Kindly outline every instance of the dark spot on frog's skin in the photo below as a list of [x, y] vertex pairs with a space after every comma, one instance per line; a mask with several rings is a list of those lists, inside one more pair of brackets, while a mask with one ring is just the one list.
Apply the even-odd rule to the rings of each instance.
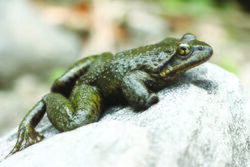
[[135, 61], [136, 64], [139, 64], [139, 60], [137, 58]]
[[173, 49], [170, 48], [170, 49], [165, 50], [165, 53], [170, 54], [173, 52]]
[[160, 65], [158, 63], [154, 63], [155, 68], [156, 67]]
[[160, 62], [164, 60], [166, 60], [166, 57], [162, 57], [157, 60]]

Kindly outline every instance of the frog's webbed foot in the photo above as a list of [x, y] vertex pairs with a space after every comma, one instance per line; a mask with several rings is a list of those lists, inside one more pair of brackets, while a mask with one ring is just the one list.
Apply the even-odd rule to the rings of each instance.
[[154, 80], [146, 73], [142, 71], [135, 71], [131, 73], [130, 73], [124, 77], [122, 86], [122, 90], [126, 98], [130, 104], [131, 105], [135, 108], [134, 109], [138, 111], [143, 110], [148, 108], [159, 101], [158, 96], [154, 93], [150, 92], [146, 86], [150, 86], [152, 85], [147, 85], [147, 83], [153, 84], [154, 82]]
[[159, 102], [159, 100], [158, 96], [154, 93], [152, 93], [147, 100], [146, 105], [149, 106], [150, 106]]
[[134, 108], [137, 111], [141, 111], [146, 109], [155, 104], [159, 102], [159, 100], [158, 96], [154, 93], [149, 93], [148, 96], [140, 97], [142, 96], [135, 97], [137, 96], [131, 97], [130, 98], [130, 103]]
[[18, 130], [18, 134], [17, 141], [14, 147], [10, 153], [8, 154], [6, 158], [15, 153], [22, 150], [31, 145], [40, 142], [43, 138], [44, 137], [37, 132], [35, 130], [36, 125], [38, 124], [43, 117], [45, 113], [46, 108], [45, 103], [41, 100], [35, 104], [35, 105], [27, 114], [24, 118], [22, 122], [19, 126]]
[[11, 155], [15, 154], [15, 153], [24, 149], [32, 145], [41, 141], [44, 137], [39, 133], [35, 131], [35, 129], [30, 126], [22, 126], [22, 124], [19, 128], [18, 132], [18, 136], [17, 141], [14, 147], [10, 153], [6, 156], [9, 157]]

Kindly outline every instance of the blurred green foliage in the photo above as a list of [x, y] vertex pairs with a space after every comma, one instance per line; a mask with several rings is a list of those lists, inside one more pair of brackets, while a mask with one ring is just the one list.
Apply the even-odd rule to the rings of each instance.
[[183, 14], [193, 16], [200, 16], [211, 12], [214, 11], [215, 7], [217, 7], [221, 9], [227, 9], [231, 7], [234, 3], [231, 3], [235, 1], [233, 0], [159, 0], [160, 3], [166, 11], [167, 13], [171, 13], [172, 15], [176, 15]]
[[228, 71], [237, 75], [241, 74], [240, 73], [240, 71], [239, 67], [233, 59], [225, 58], [227, 59], [225, 59], [222, 61], [218, 63], [221, 67]]
[[48, 78], [49, 83], [52, 83], [65, 72], [66, 69], [64, 68], [55, 68], [50, 74]]
[[169, 13], [170, 13], [174, 15], [183, 14], [185, 13], [189, 15], [201, 14], [210, 10], [211, 10], [211, 0], [160, 0], [160, 2], [168, 14]]

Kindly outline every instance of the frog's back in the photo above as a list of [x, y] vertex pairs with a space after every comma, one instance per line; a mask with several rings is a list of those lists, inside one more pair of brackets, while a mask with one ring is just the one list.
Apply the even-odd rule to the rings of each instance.
[[170, 59], [173, 55], [175, 50], [176, 50], [175, 45], [177, 43], [177, 39], [173, 38], [166, 38], [166, 39], [158, 43], [153, 44], [140, 47], [119, 52], [114, 55], [107, 53], [101, 54], [99, 58], [93, 63], [87, 72], [82, 78], [86, 82], [91, 83], [95, 83], [101, 80], [104, 82], [119, 80], [123, 78], [126, 74], [131, 71], [144, 69], [148, 68], [151, 70], [154, 68], [156, 68], [165, 61]]
[[91, 64], [87, 70], [79, 79], [79, 83], [83, 83], [90, 84], [94, 82], [105, 70], [104, 65], [105, 67], [106, 62], [110, 62], [113, 57], [113, 54], [110, 52], [105, 52], [101, 54], [97, 56], [97, 54], [95, 60], [95, 61]]
[[[119, 52], [115, 54], [114, 59], [128, 59], [133, 60], [133, 58], [141, 58], [151, 56], [156, 56], [156, 54], [161, 52], [166, 51], [174, 47], [177, 42], [177, 39], [173, 38], [167, 38], [163, 40], [162, 41], [157, 43], [144, 46]], [[171, 54], [168, 55], [171, 56]]]
[[177, 40], [173, 38], [167, 38], [161, 42], [132, 49], [116, 53], [113, 58], [110, 66], [114, 68], [110, 69], [115, 72], [119, 72], [117, 73], [122, 76], [126, 75], [127, 72], [129, 72], [137, 70], [154, 71], [154, 69], [156, 69], [165, 62], [169, 60], [173, 55], [176, 49], [176, 46]]

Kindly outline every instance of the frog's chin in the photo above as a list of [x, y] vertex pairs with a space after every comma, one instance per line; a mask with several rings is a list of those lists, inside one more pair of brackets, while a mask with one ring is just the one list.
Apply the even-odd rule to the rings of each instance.
[[186, 71], [199, 65], [200, 64], [204, 63], [203, 62], [199, 62], [201, 63], [191, 64], [187, 66], [186, 65], [176, 66], [175, 68], [169, 67], [165, 69], [160, 72], [160, 76], [165, 80], [172, 80], [176, 79], [177, 76], [182, 73], [186, 72]]

